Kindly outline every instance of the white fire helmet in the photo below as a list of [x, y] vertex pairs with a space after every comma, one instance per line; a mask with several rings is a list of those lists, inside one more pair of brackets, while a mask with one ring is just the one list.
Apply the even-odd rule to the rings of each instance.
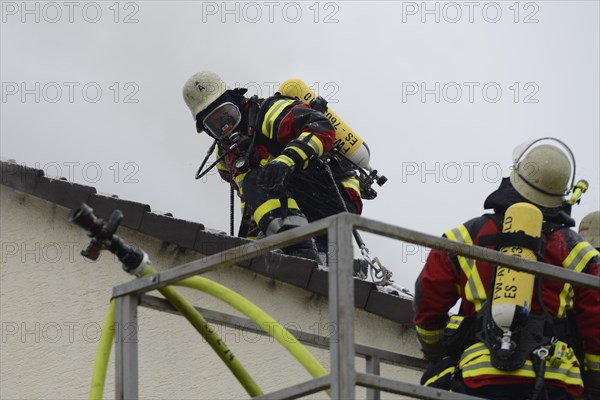
[[[534, 204], [544, 207], [556, 208], [562, 205], [566, 195], [570, 192], [573, 186], [575, 171], [575, 162], [571, 150], [562, 142], [553, 138], [542, 138], [520, 145], [513, 153], [513, 169], [510, 175], [510, 181], [518, 193]], [[543, 140], [552, 140], [559, 143], [566, 151], [552, 144], [536, 144]]]
[[594, 211], [585, 216], [581, 221], [579, 227], [579, 232], [585, 240], [589, 242], [592, 246], [596, 248], [600, 248], [600, 211]]
[[197, 114], [203, 111], [212, 103], [229, 89], [228, 85], [215, 73], [210, 71], [202, 71], [194, 74], [187, 80], [183, 88], [183, 97], [186, 104], [190, 110], [194, 119], [196, 118]]

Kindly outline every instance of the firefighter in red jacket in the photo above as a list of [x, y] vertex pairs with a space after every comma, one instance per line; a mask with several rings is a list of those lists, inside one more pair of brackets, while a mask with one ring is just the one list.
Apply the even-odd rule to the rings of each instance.
[[[544, 399], [574, 399], [584, 397], [584, 384], [587, 398], [600, 400], [600, 290], [579, 287], [557, 280], [536, 278], [530, 314], [548, 316], [539, 331], [532, 336], [540, 338], [540, 346], [548, 350], [548, 356], [539, 358], [534, 354], [513, 354], [526, 360], [521, 367], [502, 369], [493, 367], [503, 360], [496, 360], [482, 338], [494, 336], [481, 334], [488, 324], [478, 323], [485, 312], [493, 283], [494, 266], [488, 263], [432, 250], [416, 283], [414, 307], [415, 311], [414, 322], [425, 357], [434, 363], [422, 378], [422, 384], [491, 399], [531, 400]], [[531, 203], [540, 208], [544, 217], [540, 261], [591, 275], [600, 276], [600, 253], [571, 228], [575, 224], [569, 213], [570, 207], [564, 205], [564, 196], [568, 193], [571, 173], [571, 161], [559, 147], [548, 144], [541, 144], [539, 139], [521, 152], [509, 178], [504, 178], [499, 188], [488, 196], [484, 204], [484, 209], [493, 209], [494, 213], [477, 217], [445, 233], [444, 237], [452, 241], [498, 249], [494, 242], [502, 230], [504, 214], [508, 207], [519, 202]], [[448, 311], [461, 299], [458, 315], [449, 317]], [[517, 352], [525, 346], [515, 343]]]
[[[318, 219], [345, 211], [361, 214], [362, 208], [359, 183], [352, 168], [333, 156], [325, 163], [321, 158], [329, 153], [335, 139], [335, 129], [325, 115], [296, 99], [276, 94], [266, 99], [248, 98], [244, 96], [247, 90], [242, 88], [232, 89], [214, 72], [202, 71], [193, 75], [184, 85], [183, 96], [195, 119], [198, 133], [205, 132], [216, 140], [217, 154], [221, 159], [217, 167], [222, 178], [233, 185], [241, 199], [244, 216], [239, 236], [251, 238], [261, 238], [296, 227], [301, 226]], [[308, 240], [284, 249], [285, 253], [319, 261], [317, 249], [313, 240]], [[326, 251], [326, 243], [322, 243], [318, 250]]]

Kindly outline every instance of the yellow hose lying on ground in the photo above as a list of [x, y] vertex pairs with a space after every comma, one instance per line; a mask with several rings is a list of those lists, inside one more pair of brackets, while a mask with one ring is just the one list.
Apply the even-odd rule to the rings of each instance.
[[265, 332], [274, 338], [295, 357], [306, 370], [315, 378], [327, 375], [327, 371], [301, 343], [288, 331], [264, 311], [254, 304], [242, 296], [224, 286], [205, 278], [199, 277], [192, 277], [175, 283], [175, 285], [196, 289], [204, 292], [225, 302], [244, 314], [254, 322], [260, 326]]
[[101, 333], [101, 335], [96, 356], [90, 392], [90, 400], [102, 400], [106, 374], [115, 333], [115, 301], [113, 298], [110, 303]]

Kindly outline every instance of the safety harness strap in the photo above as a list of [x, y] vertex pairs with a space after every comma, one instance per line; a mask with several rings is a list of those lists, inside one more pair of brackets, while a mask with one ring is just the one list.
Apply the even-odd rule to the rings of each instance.
[[537, 238], [526, 234], [522, 231], [516, 232], [506, 232], [481, 236], [479, 239], [479, 245], [484, 247], [492, 245], [496, 247], [496, 249], [501, 249], [505, 247], [516, 246], [521, 246], [533, 250], [539, 259], [543, 259], [543, 242], [541, 238]]

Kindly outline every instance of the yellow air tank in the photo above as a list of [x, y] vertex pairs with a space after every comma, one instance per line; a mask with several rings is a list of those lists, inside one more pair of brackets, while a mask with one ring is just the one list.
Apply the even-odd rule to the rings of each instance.
[[[535, 276], [531, 274], [517, 271], [501, 266], [497, 266], [492, 297], [491, 310], [492, 317], [497, 326], [504, 331], [501, 348], [509, 352], [510, 346], [511, 326], [521, 318], [527, 316], [531, 308]], [[537, 238], [541, 238], [541, 233], [543, 217], [541, 211], [534, 205], [527, 203], [517, 203], [507, 209], [503, 224], [503, 233], [515, 233], [521, 231], [527, 235]], [[501, 252], [536, 261], [537, 257], [533, 250], [522, 246], [509, 246], [501, 248]]]
[[[333, 125], [336, 131], [336, 139], [333, 145], [338, 148], [342, 154], [360, 167], [370, 171], [372, 170], [369, 164], [370, 158], [370, 152], [363, 139], [342, 120], [331, 108], [327, 108], [325, 115]], [[284, 95], [297, 98], [308, 105], [317, 97], [307, 84], [297, 78], [292, 78], [282, 83], [278, 90], [278, 92]]]

